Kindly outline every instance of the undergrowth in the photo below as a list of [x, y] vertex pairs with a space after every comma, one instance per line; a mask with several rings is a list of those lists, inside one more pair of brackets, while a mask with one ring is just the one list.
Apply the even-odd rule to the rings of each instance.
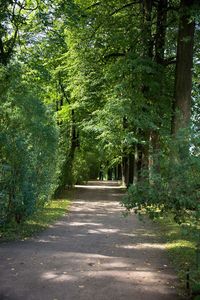
[[189, 287], [192, 292], [196, 287], [199, 291], [200, 285], [200, 262], [198, 261], [200, 258], [197, 253], [197, 246], [199, 242], [199, 237], [200, 223], [198, 227], [195, 223], [195, 226], [187, 224], [178, 225], [174, 220], [173, 215], [169, 215], [155, 220], [161, 227], [160, 233], [161, 237], [165, 240], [167, 249], [169, 254], [170, 260], [176, 271], [180, 279], [182, 289], [187, 287], [188, 276], [189, 274]]
[[29, 218], [25, 221], [19, 224], [15, 223], [14, 221], [8, 224], [4, 225], [0, 227], [0, 241], [14, 240], [21, 239], [25, 239], [34, 235], [45, 229], [51, 224], [57, 220], [60, 217], [66, 213], [69, 207], [70, 203], [71, 202], [67, 199], [59, 199], [55, 200], [52, 200], [47, 203], [44, 207], [38, 210]]

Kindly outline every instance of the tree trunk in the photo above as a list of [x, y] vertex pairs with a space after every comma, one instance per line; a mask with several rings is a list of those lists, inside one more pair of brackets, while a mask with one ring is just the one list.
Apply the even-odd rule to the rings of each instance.
[[134, 153], [130, 153], [129, 156], [129, 174], [128, 185], [129, 185], [133, 184], [134, 178], [134, 169], [135, 159], [135, 155]]
[[[157, 103], [159, 103], [161, 97], [162, 97], [164, 86], [164, 58], [165, 44], [166, 36], [167, 20], [167, 16], [168, 0], [159, 0], [157, 8], [157, 23], [156, 27], [155, 46], [155, 55], [154, 59], [157, 64], [161, 66], [159, 73], [159, 90], [157, 94]], [[155, 160], [157, 164], [158, 164], [158, 159], [159, 158], [155, 159], [155, 157], [158, 153], [160, 149], [160, 138], [159, 129], [161, 126], [161, 122], [159, 121], [160, 122], [155, 125], [159, 126], [157, 130], [152, 130], [150, 134], [151, 152], [150, 164], [150, 168], [151, 170], [155, 163]], [[161, 108], [158, 104], [157, 113], [158, 115], [162, 114], [162, 106]], [[156, 168], [157, 172], [161, 171], [160, 170], [159, 166], [157, 165]]]
[[112, 180], [113, 170], [112, 168], [108, 168], [108, 173], [107, 171], [108, 179], [108, 180]]
[[137, 144], [137, 160], [136, 164], [137, 168], [137, 181], [148, 180], [149, 178], [149, 146], [147, 145]]
[[124, 156], [122, 160], [122, 181], [123, 185], [128, 186], [129, 176], [129, 170], [128, 157], [126, 156]]
[[[143, 58], [147, 63], [151, 60], [153, 60], [153, 48], [152, 25], [152, 17], [153, 1], [151, 0], [144, 0], [142, 3], [142, 8], [143, 18], [142, 22], [143, 36], [142, 35], [143, 41], [143, 49], [142, 54]], [[141, 139], [145, 141], [147, 143], [143, 144], [139, 144], [138, 142], [137, 149], [137, 179], [138, 181], [143, 180], [148, 178], [148, 174], [149, 166], [148, 168], [149, 154], [149, 142], [150, 132], [148, 129], [142, 130], [140, 127], [139, 132]], [[148, 102], [150, 96], [149, 95], [149, 86], [147, 80], [149, 74], [147, 75], [145, 70], [142, 75], [142, 81], [141, 91], [143, 95], [147, 102]], [[146, 113], [146, 109], [144, 105], [143, 111]], [[144, 177], [144, 173], [146, 173], [145, 178]]]
[[118, 180], [118, 169], [116, 165], [114, 168], [114, 180]]
[[179, 27], [177, 47], [177, 60], [176, 64], [175, 85], [175, 93], [173, 107], [172, 129], [172, 133], [176, 135], [180, 128], [184, 128], [188, 127], [190, 121], [191, 111], [191, 101], [192, 79], [193, 53], [194, 36], [195, 26], [195, 22], [191, 19], [190, 10], [194, 2], [195, 1], [189, 0], [181, 0], [181, 11]]
[[152, 25], [152, 14], [153, 0], [144, 0], [142, 4], [143, 16], [143, 54], [144, 58], [152, 58], [153, 56], [153, 42], [151, 29]]
[[117, 177], [118, 180], [122, 180], [122, 169], [121, 164], [118, 164], [117, 171], [118, 176]]
[[164, 60], [165, 41], [166, 33], [167, 14], [168, 0], [161, 0], [158, 2], [157, 13], [157, 24], [156, 28], [155, 47], [155, 59], [156, 63], [162, 65]]
[[142, 150], [142, 146], [141, 144], [137, 144], [137, 164], [136, 162], [137, 168], [137, 181], [140, 181], [142, 176], [141, 174], [142, 172], [142, 155], [143, 157]]
[[55, 192], [55, 195], [57, 195], [62, 191], [64, 190], [66, 186], [71, 186], [73, 183], [72, 171], [74, 158], [75, 154], [76, 148], [79, 147], [79, 136], [76, 125], [75, 120], [75, 113], [73, 109], [72, 108], [71, 115], [71, 142], [69, 152], [68, 152], [66, 157], [65, 162], [63, 165], [61, 173], [60, 182], [59, 186]]

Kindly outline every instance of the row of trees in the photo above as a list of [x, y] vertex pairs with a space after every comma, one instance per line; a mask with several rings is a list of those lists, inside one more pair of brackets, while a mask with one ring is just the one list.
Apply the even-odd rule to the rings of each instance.
[[93, 141], [90, 136], [91, 145], [88, 138], [87, 144], [82, 143], [82, 148], [80, 149], [78, 121], [75, 104], [68, 89], [66, 88], [69, 76], [66, 67], [62, 64], [63, 58], [68, 52], [68, 47], [65, 39], [66, 17], [71, 25], [79, 15], [78, 7], [72, 2], [53, 1], [27, 1], [8, 0], [0, 3], [0, 87], [1, 91], [0, 118], [0, 219], [0, 226], [14, 220], [19, 223], [24, 220], [42, 206], [53, 196], [61, 192], [66, 186], [70, 186], [76, 182], [85, 180], [92, 176], [96, 178], [98, 171], [98, 149], [91, 150]]
[[[66, 87], [76, 108], [77, 117], [81, 134], [93, 135], [98, 143], [98, 149], [103, 156], [103, 160], [109, 161], [110, 166], [120, 165], [124, 184], [130, 188], [128, 195], [124, 201], [124, 205], [129, 209], [136, 207], [140, 210], [146, 208], [152, 215], [157, 207], [160, 214], [168, 210], [175, 212], [175, 219], [180, 222], [188, 215], [188, 210], [192, 211], [192, 216], [199, 218], [199, 133], [198, 105], [199, 93], [198, 89], [199, 81], [198, 65], [199, 57], [199, 17], [200, 9], [198, 1], [147, 0], [141, 1], [109, 1], [98, 1], [74, 1], [81, 16], [68, 26], [65, 32], [65, 37], [68, 47], [62, 66], [68, 73]], [[191, 97], [192, 87], [192, 74], [193, 76], [193, 98]]]
[[[159, 207], [161, 212], [167, 209], [173, 210], [179, 220], [188, 208], [198, 211], [199, 150], [198, 139], [199, 120], [198, 116], [199, 106], [199, 42], [199, 3], [195, 0], [161, 0], [107, 1], [80, 0], [28, 1], [7, 0], [1, 4], [0, 25], [0, 50], [2, 98], [1, 145], [1, 192], [2, 221], [14, 217], [19, 220], [33, 211], [39, 203], [43, 203], [53, 193], [58, 193], [68, 185], [97, 177], [100, 166], [110, 169], [115, 167], [115, 178], [122, 178], [124, 184], [131, 189], [123, 203], [128, 209], [139, 208]], [[191, 98], [192, 84], [192, 70], [193, 72], [193, 98]]]

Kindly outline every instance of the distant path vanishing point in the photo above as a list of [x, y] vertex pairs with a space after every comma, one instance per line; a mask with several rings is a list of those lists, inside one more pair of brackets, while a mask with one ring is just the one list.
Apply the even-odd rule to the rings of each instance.
[[0, 244], [0, 300], [179, 300], [174, 285], [177, 281], [173, 271], [169, 265], [163, 245], [154, 234], [149, 221], [145, 223], [139, 221], [135, 215], [124, 217], [122, 213], [124, 209], [120, 206], [119, 201], [123, 194], [123, 190], [114, 182], [89, 182], [87, 186], [76, 186], [75, 199], [71, 207], [70, 212], [35, 238], [24, 241], [3, 243]]

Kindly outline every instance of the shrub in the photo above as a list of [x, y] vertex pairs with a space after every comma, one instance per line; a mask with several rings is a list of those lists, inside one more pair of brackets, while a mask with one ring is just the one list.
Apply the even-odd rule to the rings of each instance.
[[18, 222], [20, 222], [35, 211], [38, 205], [42, 205], [49, 198], [55, 187], [56, 154], [58, 131], [50, 113], [41, 102], [35, 93], [18, 75], [17, 69], [20, 67], [14, 67], [10, 70], [1, 70], [0, 89], [4, 92], [1, 94], [0, 113], [0, 191], [0, 223], [9, 222], [13, 217]]
[[[129, 211], [133, 209], [136, 212], [141, 213], [145, 211], [153, 218], [162, 215], [168, 211], [173, 213], [175, 221], [179, 223], [192, 221], [196, 220], [198, 222], [200, 215], [200, 181], [199, 138], [196, 136], [190, 139], [190, 145], [188, 148], [188, 140], [182, 132], [176, 139], [168, 139], [163, 151], [160, 151], [154, 159], [154, 165], [150, 171], [150, 176], [148, 179], [140, 181], [131, 186], [123, 200], [123, 204]], [[147, 176], [142, 176], [143, 178], [147, 178]]]

